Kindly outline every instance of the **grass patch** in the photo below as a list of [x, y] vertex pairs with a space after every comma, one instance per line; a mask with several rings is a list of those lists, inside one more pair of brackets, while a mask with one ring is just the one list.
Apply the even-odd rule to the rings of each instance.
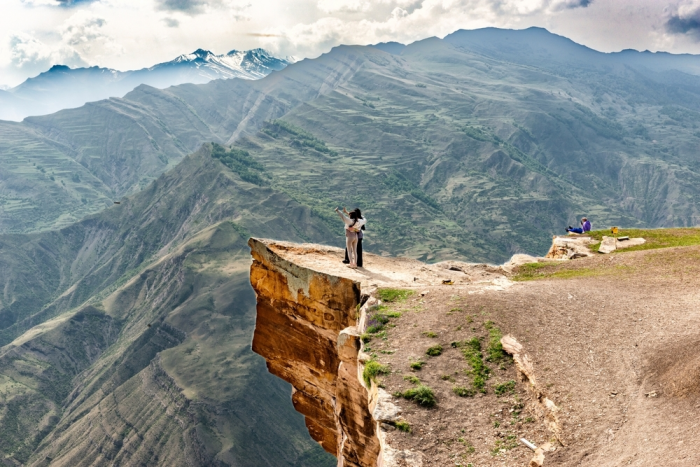
[[426, 331], [422, 333], [424, 337], [434, 338], [438, 337], [436, 333], [431, 331]]
[[372, 360], [367, 363], [363, 371], [363, 378], [365, 382], [367, 387], [370, 387], [372, 381], [376, 381], [377, 376], [382, 375], [388, 374], [390, 371], [389, 367], [381, 364], [376, 361]]
[[477, 392], [473, 389], [464, 387], [457, 386], [453, 387], [453, 391], [457, 396], [462, 397], [473, 397], [476, 393]]
[[491, 370], [484, 364], [483, 357], [481, 350], [481, 341], [476, 337], [475, 337], [461, 344], [463, 354], [472, 368], [466, 372], [472, 376], [472, 385], [474, 389], [483, 393], [486, 393], [486, 381], [488, 378]]
[[495, 456], [501, 453], [518, 447], [517, 436], [512, 434], [506, 436], [504, 440], [496, 440], [494, 449], [491, 450], [491, 455]]
[[411, 361], [409, 365], [411, 369], [416, 370], [416, 371], [421, 370], [425, 362], [421, 361], [422, 360], [419, 360], [415, 361]]
[[[642, 245], [617, 250], [613, 253], [623, 253], [629, 251], [634, 251], [664, 248], [700, 245], [700, 228], [672, 228], [670, 229], [619, 229], [617, 237], [624, 236], [628, 236], [631, 238], [644, 238], [647, 242]], [[609, 230], [596, 230], [589, 232], [589, 236], [601, 242], [603, 236], [613, 236]]]
[[594, 268], [586, 268], [576, 267], [578, 264], [570, 262], [561, 262], [559, 263], [528, 263], [520, 266], [515, 270], [515, 274], [511, 279], [514, 281], [524, 281], [544, 279], [567, 279], [583, 277], [591, 277], [607, 275], [618, 275], [631, 269], [627, 266], [621, 265], [617, 265], [613, 268], [601, 266]]
[[383, 330], [385, 325], [389, 322], [389, 317], [383, 314], [375, 314], [368, 319], [367, 325], [366, 332], [370, 334], [374, 334], [379, 332]]
[[412, 375], [408, 375], [403, 377], [404, 380], [409, 382], [413, 384], [420, 384], [420, 379], [417, 377]]
[[[595, 268], [577, 267], [575, 263], [567, 262], [541, 262], [523, 264], [516, 269], [512, 281], [525, 281], [541, 279], [565, 279], [609, 275], [618, 275], [629, 268], [623, 266], [609, 267], [599, 266]], [[619, 229], [617, 236], [628, 236], [632, 238], [644, 238], [647, 242], [642, 245], [616, 250], [612, 253], [617, 254], [633, 251], [700, 245], [700, 228], [674, 228], [670, 229]], [[590, 237], [600, 242], [603, 236], [612, 236], [609, 230], [596, 230], [589, 233]], [[597, 251], [599, 244], [591, 247], [592, 251]]]
[[419, 405], [425, 407], [432, 407], [436, 405], [437, 401], [432, 389], [429, 387], [422, 384], [414, 388], [411, 388], [403, 392], [394, 393], [395, 396], [414, 401]]
[[426, 355], [433, 357], [441, 355], [443, 351], [443, 347], [439, 344], [434, 346], [429, 347], [426, 351]]
[[410, 433], [411, 429], [410, 425], [407, 421], [401, 420], [402, 421], [395, 422], [394, 425], [398, 430], [403, 432]]
[[377, 290], [377, 297], [381, 300], [385, 302], [393, 302], [402, 301], [406, 299], [410, 296], [414, 294], [415, 292], [411, 290], [401, 289], [386, 288], [382, 288]]
[[495, 326], [492, 321], [486, 321], [483, 326], [489, 331], [489, 341], [487, 351], [488, 355], [487, 360], [493, 362], [497, 362], [506, 358], [507, 354], [503, 349], [501, 342], [502, 334], [499, 328]]
[[514, 393], [516, 384], [514, 380], [511, 380], [506, 382], [497, 384], [494, 385], [494, 393], [499, 396], [508, 393]]

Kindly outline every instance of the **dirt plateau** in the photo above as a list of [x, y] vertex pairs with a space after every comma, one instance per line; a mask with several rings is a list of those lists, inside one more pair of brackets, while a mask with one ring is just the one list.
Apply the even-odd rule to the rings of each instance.
[[[410, 259], [366, 255], [365, 268], [352, 270], [341, 264], [343, 250], [327, 246], [249, 239], [252, 254], [251, 283], [257, 294], [257, 320], [252, 347], [264, 358], [271, 373], [291, 383], [294, 408], [304, 416], [310, 435], [338, 459], [338, 466], [527, 465], [643, 465], [700, 466], [700, 265], [700, 247], [688, 247], [583, 257], [569, 263], [582, 274], [522, 283], [509, 280], [514, 267], [536, 259], [519, 254], [503, 266], [454, 262], [429, 265]], [[465, 371], [453, 371], [464, 359], [449, 345], [479, 331], [473, 320], [484, 318], [503, 329], [502, 347], [513, 357], [513, 365], [493, 369], [493, 381], [518, 380], [514, 401], [524, 401], [523, 418], [507, 418], [509, 399], [491, 394], [468, 398], [455, 396], [453, 386]], [[373, 292], [382, 287], [415, 289], [414, 314], [406, 309], [388, 338], [371, 345], [381, 356], [367, 354], [361, 339], [370, 309], [378, 303]], [[390, 395], [407, 387], [402, 374], [409, 374], [408, 361], [427, 358], [426, 368], [416, 375], [435, 390], [438, 408], [425, 409]], [[392, 368], [380, 385], [363, 381], [362, 370], [371, 357]], [[520, 443], [498, 450], [506, 439], [527, 437], [539, 447], [533, 452]], [[425, 357], [425, 349], [439, 342], [446, 350], [439, 358]], [[393, 427], [397, 420], [410, 421], [412, 433], [401, 433]]]

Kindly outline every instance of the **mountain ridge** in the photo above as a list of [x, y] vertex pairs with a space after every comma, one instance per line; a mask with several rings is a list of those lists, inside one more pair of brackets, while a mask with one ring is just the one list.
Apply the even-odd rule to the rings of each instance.
[[277, 58], [265, 50], [258, 48], [245, 51], [232, 50], [226, 54], [217, 55], [204, 49], [199, 49], [189, 54], [183, 54], [170, 61], [135, 70], [122, 71], [97, 66], [76, 68], [71, 68], [65, 65], [53, 65], [50, 69], [24, 81], [20, 85], [7, 89], [5, 94], [0, 94], [0, 120], [20, 120], [31, 115], [45, 115], [67, 108], [79, 107], [87, 102], [113, 97], [120, 97], [142, 84], [163, 88], [186, 83], [203, 84], [216, 79], [259, 79], [274, 71], [279, 71], [296, 60], [292, 57]]

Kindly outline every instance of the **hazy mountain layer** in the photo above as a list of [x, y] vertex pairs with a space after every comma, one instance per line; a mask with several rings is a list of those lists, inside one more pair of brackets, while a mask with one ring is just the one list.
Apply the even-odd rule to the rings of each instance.
[[164, 88], [185, 83], [203, 84], [212, 80], [237, 78], [248, 79], [259, 79], [274, 71], [284, 69], [294, 58], [281, 59], [273, 56], [262, 48], [246, 51], [232, 51], [223, 55], [217, 55], [205, 50], [199, 49], [192, 53], [182, 55], [171, 61], [158, 64], [151, 67], [138, 70], [122, 71], [99, 67], [80, 68], [72, 69], [64, 65], [55, 65], [49, 70], [29, 79], [17, 86], [0, 92], [0, 120], [9, 120], [20, 121], [30, 115], [45, 115], [64, 109], [78, 107], [86, 103], [112, 97], [121, 97], [143, 83], [158, 88]]

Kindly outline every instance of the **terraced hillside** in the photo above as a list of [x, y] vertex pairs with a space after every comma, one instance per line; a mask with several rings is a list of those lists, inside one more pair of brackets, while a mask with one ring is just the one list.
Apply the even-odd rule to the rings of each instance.
[[[162, 91], [143, 86], [126, 96], [18, 124], [0, 123], [0, 135], [3, 142], [0, 231], [27, 232], [61, 226], [104, 208], [110, 200], [137, 191], [205, 142], [232, 143], [244, 136], [253, 136], [265, 122], [281, 117], [324, 141], [341, 156], [399, 174], [430, 196], [451, 219], [509, 252], [545, 246], [535, 239], [557, 230], [583, 213], [602, 223], [648, 226], [694, 225], [698, 221], [696, 148], [700, 138], [700, 82], [696, 57], [640, 53], [602, 54], [534, 27], [524, 31], [494, 30], [460, 31], [442, 39], [427, 39], [403, 48], [369, 47], [339, 47], [316, 60], [305, 60], [256, 82], [233, 80], [173, 87]], [[522, 232], [536, 233], [523, 240]]]

